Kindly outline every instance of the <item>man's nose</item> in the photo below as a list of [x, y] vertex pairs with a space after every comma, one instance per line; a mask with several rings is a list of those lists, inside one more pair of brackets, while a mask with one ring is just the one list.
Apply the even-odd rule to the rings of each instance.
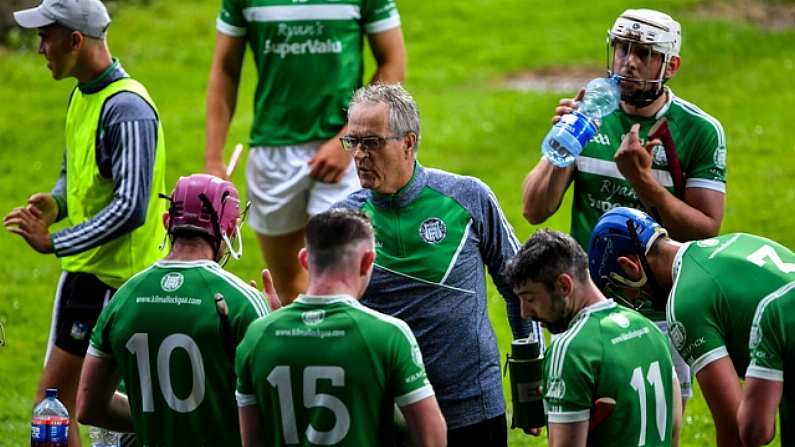
[[527, 303], [522, 302], [520, 306], [520, 312], [523, 319], [531, 319], [535, 320], [536, 318], [535, 312], [533, 310], [530, 305], [526, 304]]

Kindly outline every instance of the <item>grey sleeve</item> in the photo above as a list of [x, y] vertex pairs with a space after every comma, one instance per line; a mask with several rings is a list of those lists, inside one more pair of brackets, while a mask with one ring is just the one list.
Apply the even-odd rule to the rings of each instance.
[[100, 174], [113, 180], [113, 194], [107, 206], [89, 220], [55, 233], [52, 237], [55, 254], [60, 257], [79, 253], [105, 243], [130, 232], [145, 222], [150, 195], [158, 133], [158, 119], [153, 109], [139, 96], [130, 92], [124, 92], [114, 96], [107, 101], [103, 110], [97, 141], [96, 158]]
[[54, 186], [51, 192], [51, 194], [58, 206], [58, 214], [56, 218], [56, 222], [61, 220], [68, 215], [68, 211], [66, 197], [66, 150], [64, 149], [59, 177]]
[[519, 300], [503, 273], [505, 265], [519, 250], [520, 244], [515, 235], [512, 227], [504, 215], [492, 191], [483, 182], [478, 182], [481, 186], [479, 194], [481, 207], [480, 220], [479, 224], [481, 241], [480, 252], [496, 287], [506, 301], [508, 319], [514, 339], [527, 337], [532, 330], [541, 341], [541, 329], [537, 323], [522, 318]]

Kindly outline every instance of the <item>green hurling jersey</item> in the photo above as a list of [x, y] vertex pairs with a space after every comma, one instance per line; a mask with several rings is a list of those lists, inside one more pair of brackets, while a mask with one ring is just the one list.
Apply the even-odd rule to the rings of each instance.
[[741, 233], [736, 233], [688, 243], [679, 249], [672, 267], [673, 283], [666, 309], [670, 337], [673, 345], [690, 365], [694, 375], [710, 363], [728, 355], [738, 375], [743, 378], [749, 362], [748, 340], [753, 318], [757, 306], [764, 297], [795, 279], [795, 254], [780, 244], [762, 237]]
[[400, 20], [394, 0], [224, 0], [215, 26], [220, 33], [236, 37], [245, 37], [252, 50], [258, 75], [254, 101], [254, 118], [249, 143], [253, 146], [274, 146], [295, 144], [333, 137], [345, 124], [347, 106], [354, 91], [363, 85], [363, 36], [399, 27]]
[[670, 446], [672, 439], [672, 405], [674, 372], [668, 343], [664, 335], [653, 322], [636, 312], [615, 304], [611, 299], [584, 308], [573, 318], [568, 330], [554, 339], [544, 358], [544, 402], [550, 423], [573, 423], [589, 420], [596, 400], [604, 398], [614, 399], [615, 405], [610, 415], [588, 434], [588, 446]]
[[[246, 329], [252, 321], [269, 312], [262, 294], [211, 261], [172, 262], [161, 261], [132, 278], [119, 289], [103, 311], [93, 332], [88, 354], [108, 358], [115, 362], [126, 386], [138, 441], [141, 446], [225, 446], [241, 445], [234, 392], [235, 384], [234, 367], [224, 344], [227, 340], [234, 345], [243, 339]], [[223, 296], [228, 309], [229, 332], [224, 331], [215, 300], [217, 292]]]
[[420, 351], [413, 334], [404, 322], [369, 309], [347, 296], [300, 296], [295, 302], [273, 314], [252, 324], [237, 351], [236, 361], [238, 406], [257, 405], [263, 418], [262, 426], [267, 427], [268, 445], [325, 445], [365, 447], [390, 445], [394, 422], [394, 405], [406, 406], [434, 395], [426, 376]]
[[[643, 205], [633, 187], [620, 173], [613, 159], [625, 136], [634, 124], [640, 124], [639, 137], [645, 145], [650, 127], [661, 118], [666, 117], [674, 141], [687, 187], [705, 188], [725, 192], [726, 146], [725, 135], [719, 122], [693, 105], [677, 97], [668, 89], [669, 100], [655, 116], [647, 118], [629, 115], [621, 109], [605, 117], [597, 135], [593, 137], [576, 160], [576, 170], [574, 174], [574, 193], [571, 226], [571, 235], [586, 249], [593, 228], [601, 215], [613, 208], [621, 206], [643, 209]], [[673, 193], [674, 186], [664, 148], [660, 144], [652, 149], [652, 174], [659, 183]]]
[[746, 373], [746, 378], [751, 377], [772, 381], [784, 382], [783, 396], [780, 406], [781, 445], [791, 445], [795, 440], [795, 376], [795, 282], [791, 282], [764, 298], [760, 303], [755, 313], [750, 334], [749, 347], [751, 351], [750, 363]]

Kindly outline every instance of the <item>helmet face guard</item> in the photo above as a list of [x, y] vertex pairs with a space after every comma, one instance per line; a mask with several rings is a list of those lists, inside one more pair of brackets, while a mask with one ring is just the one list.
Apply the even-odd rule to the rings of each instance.
[[[242, 239], [240, 235], [241, 212], [238, 192], [232, 183], [207, 174], [196, 174], [179, 179], [171, 196], [166, 198], [170, 201], [169, 214], [168, 233], [172, 238], [175, 231], [186, 230], [203, 234], [209, 237], [213, 242], [214, 259], [223, 264], [231, 257], [238, 259], [242, 256]], [[220, 250], [222, 241], [226, 247], [223, 258], [219, 259]], [[233, 242], [236, 238], [238, 242], [235, 249]]]
[[[627, 307], [638, 309], [649, 307], [660, 308], [665, 301], [665, 296], [650, 267], [646, 256], [659, 237], [667, 236], [667, 231], [645, 213], [629, 208], [619, 207], [605, 213], [594, 227], [589, 244], [589, 272], [594, 283], [607, 295], [614, 298]], [[619, 256], [637, 256], [641, 265], [641, 279], [634, 281], [625, 277], [623, 270], [618, 261]], [[651, 290], [647, 289], [646, 284]]]

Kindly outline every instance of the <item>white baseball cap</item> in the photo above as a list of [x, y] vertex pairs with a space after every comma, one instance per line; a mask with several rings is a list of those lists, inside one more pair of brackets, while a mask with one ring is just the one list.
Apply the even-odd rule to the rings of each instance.
[[32, 8], [14, 12], [15, 21], [23, 28], [39, 28], [56, 23], [80, 32], [87, 36], [100, 39], [105, 37], [107, 28], [111, 21], [110, 17], [103, 3], [99, 0], [44, 0], [39, 6]]

